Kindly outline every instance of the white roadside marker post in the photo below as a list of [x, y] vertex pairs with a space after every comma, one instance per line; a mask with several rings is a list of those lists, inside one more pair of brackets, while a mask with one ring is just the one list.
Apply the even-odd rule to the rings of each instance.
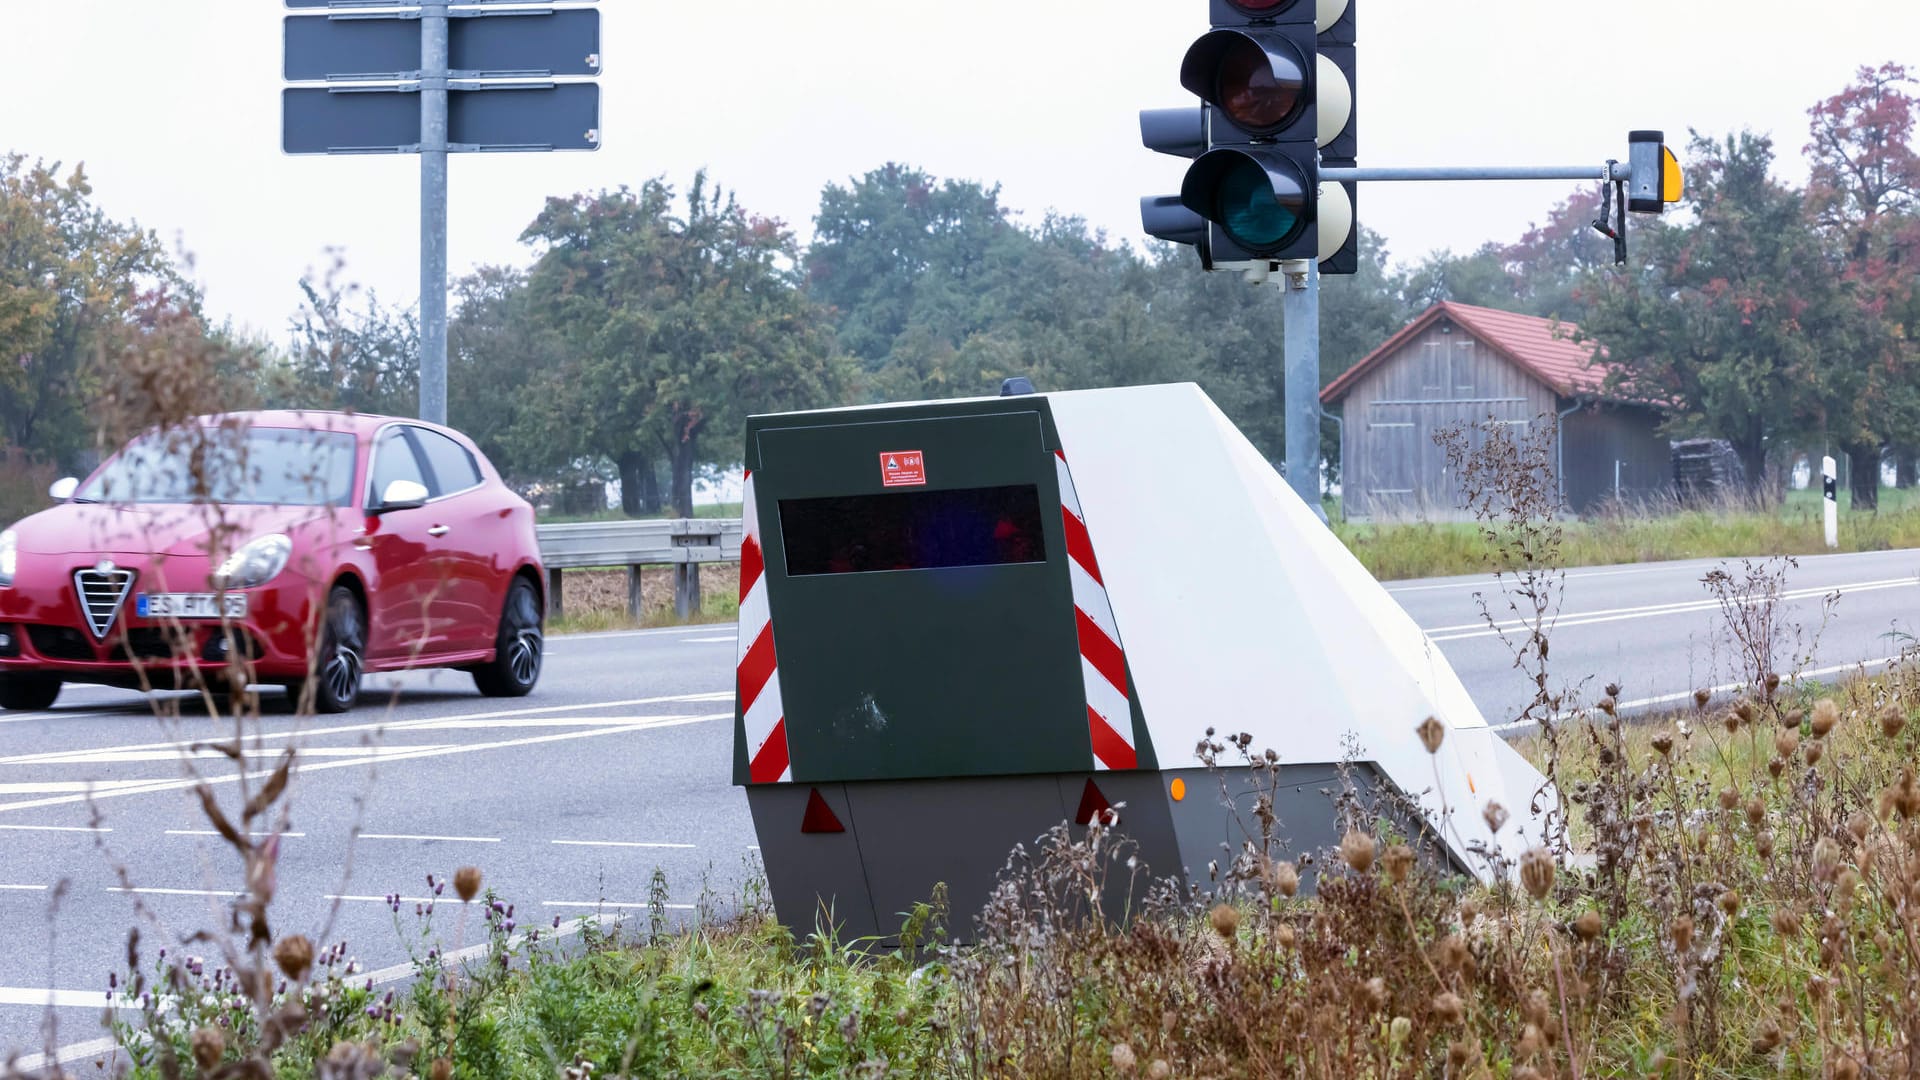
[[1825, 543], [1829, 549], [1836, 549], [1838, 545], [1837, 524], [1837, 472], [1835, 459], [1830, 456], [1824, 456], [1822, 469]]

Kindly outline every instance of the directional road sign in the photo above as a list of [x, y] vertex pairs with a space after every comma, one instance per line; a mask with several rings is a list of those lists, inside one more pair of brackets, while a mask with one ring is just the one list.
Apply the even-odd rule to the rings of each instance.
[[[386, 9], [418, 9], [422, 6], [419, 0], [284, 0], [285, 6], [291, 9], [314, 10]], [[456, 9], [505, 5], [523, 7], [538, 6], [543, 0], [450, 0], [449, 7]], [[559, 0], [567, 4], [592, 3], [597, 0]]]
[[[596, 150], [599, 145], [599, 87], [592, 83], [559, 83], [550, 85], [448, 89], [448, 150], [455, 152], [530, 150]], [[421, 112], [418, 94], [394, 86], [363, 89], [293, 88], [283, 89], [283, 151], [289, 154], [400, 153], [417, 151], [421, 142]]]
[[[600, 12], [595, 9], [547, 9], [533, 12], [484, 12], [448, 19], [449, 70], [452, 77], [596, 76], [600, 73]], [[284, 79], [291, 81], [402, 79], [416, 77], [422, 65], [422, 20], [394, 15], [340, 19], [301, 15], [285, 16]]]

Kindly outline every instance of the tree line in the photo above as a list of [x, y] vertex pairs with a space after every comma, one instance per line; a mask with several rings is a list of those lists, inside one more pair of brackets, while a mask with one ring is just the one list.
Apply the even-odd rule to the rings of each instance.
[[[1003, 202], [999, 187], [892, 163], [825, 187], [805, 246], [787, 223], [753, 213], [705, 172], [680, 189], [662, 180], [547, 199], [521, 231], [525, 263], [482, 267], [456, 282], [449, 334], [449, 414], [517, 484], [559, 486], [619, 478], [627, 513], [690, 512], [695, 477], [738, 460], [743, 419], [755, 411], [995, 393], [1003, 377], [1026, 375], [1042, 390], [1194, 380], [1277, 462], [1284, 445], [1281, 305], [1277, 289], [1199, 270], [1190, 248], [1113, 239], [1074, 216], [1051, 212], [1029, 224]], [[1448, 299], [1563, 319], [1615, 364], [1614, 391], [1663, 404], [1671, 434], [1727, 438], [1757, 489], [1776, 480], [1794, 447], [1834, 444], [1851, 459], [1856, 505], [1871, 505], [1882, 457], [1892, 455], [1910, 484], [1920, 431], [1916, 274], [1920, 242], [1911, 76], [1897, 64], [1871, 69], [1810, 110], [1806, 185], [1781, 180], [1771, 139], [1745, 130], [1688, 143], [1686, 198], [1676, 214], [1630, 221], [1632, 261], [1613, 266], [1612, 243], [1595, 231], [1600, 189], [1577, 191], [1518, 238], [1394, 265], [1381, 235], [1364, 231], [1360, 273], [1322, 279], [1323, 385], [1436, 300]], [[0, 451], [73, 470], [101, 451], [88, 412], [161, 302], [202, 326], [207, 380], [231, 406], [340, 408], [408, 415], [417, 409], [419, 337], [415, 314], [343, 285], [345, 264], [299, 284], [299, 310], [280, 341], [247, 337], [205, 318], [183, 259], [93, 205], [84, 174], [9, 154], [0, 170]], [[1338, 444], [1329, 424], [1321, 444], [1336, 477]]]

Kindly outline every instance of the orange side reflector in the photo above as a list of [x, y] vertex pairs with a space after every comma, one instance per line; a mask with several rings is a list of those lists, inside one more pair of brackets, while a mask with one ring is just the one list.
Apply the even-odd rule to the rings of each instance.
[[1477, 789], [1474, 784], [1473, 779], [1470, 773], [1466, 773], [1466, 777], [1469, 784], [1470, 793], [1477, 793]]
[[844, 828], [817, 788], [812, 788], [810, 792], [801, 827], [802, 833], [844, 833]]
[[1112, 807], [1090, 777], [1086, 783], [1075, 819], [1078, 824], [1089, 825], [1097, 815], [1104, 814]]
[[1171, 781], [1170, 788], [1170, 795], [1173, 800], [1177, 802], [1184, 799], [1186, 792], [1186, 786], [1183, 778], [1176, 777]]

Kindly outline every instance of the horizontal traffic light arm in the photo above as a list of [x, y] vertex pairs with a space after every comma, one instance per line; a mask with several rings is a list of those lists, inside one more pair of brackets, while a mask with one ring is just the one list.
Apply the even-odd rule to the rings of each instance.
[[1340, 181], [1474, 181], [1497, 180], [1588, 180], [1619, 181], [1631, 179], [1630, 167], [1626, 162], [1585, 166], [1472, 166], [1450, 167], [1347, 167], [1321, 166], [1319, 173], [1321, 180]]

